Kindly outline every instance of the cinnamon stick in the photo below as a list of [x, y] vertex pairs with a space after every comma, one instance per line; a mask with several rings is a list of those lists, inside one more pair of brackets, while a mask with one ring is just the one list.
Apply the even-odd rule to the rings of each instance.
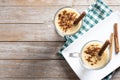
[[82, 14], [75, 20], [73, 24], [76, 25], [81, 21], [86, 14], [85, 10], [83, 13], [82, 11]]
[[98, 56], [102, 56], [103, 53], [107, 47], [110, 43], [109, 39], [108, 41], [107, 39], [105, 42], [98, 53]]
[[111, 33], [110, 38], [110, 47], [109, 45], [110, 53], [110, 59], [112, 59], [113, 46], [113, 43], [114, 35], [115, 34]]
[[118, 53], [119, 51], [119, 46], [118, 33], [118, 26], [116, 22], [114, 25], [114, 38], [115, 48], [115, 52]]

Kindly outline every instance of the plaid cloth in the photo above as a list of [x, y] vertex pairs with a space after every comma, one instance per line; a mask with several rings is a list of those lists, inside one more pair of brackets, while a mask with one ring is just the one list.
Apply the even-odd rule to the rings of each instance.
[[[93, 27], [102, 20], [104, 19], [112, 13], [112, 10], [101, 0], [96, 0], [96, 3], [91, 5], [86, 11], [87, 14], [86, 15], [83, 19], [82, 26], [80, 30], [81, 31], [79, 31], [75, 34], [71, 36], [65, 36], [66, 42], [63, 46], [58, 53], [59, 54], [62, 56], [61, 54], [62, 50], [63, 50], [67, 47], [75, 40], [80, 36], [84, 34], [86, 32]], [[112, 76], [113, 73], [111, 73], [102, 80], [110, 80]]]

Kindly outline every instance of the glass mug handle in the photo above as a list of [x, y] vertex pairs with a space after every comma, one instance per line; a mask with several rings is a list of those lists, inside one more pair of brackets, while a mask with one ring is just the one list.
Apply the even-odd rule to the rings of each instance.
[[75, 58], [78, 58], [79, 57], [79, 53], [77, 52], [73, 52], [75, 53], [71, 53], [70, 52], [69, 57]]

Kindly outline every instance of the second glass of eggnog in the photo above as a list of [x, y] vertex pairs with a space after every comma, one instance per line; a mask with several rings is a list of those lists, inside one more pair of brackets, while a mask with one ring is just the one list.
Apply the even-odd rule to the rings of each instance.
[[100, 69], [106, 66], [108, 63], [110, 59], [109, 51], [108, 48], [103, 52], [102, 56], [98, 56], [98, 53], [101, 48], [103, 44], [102, 42], [98, 41], [91, 41], [86, 44], [84, 46], [81, 51], [81, 57], [82, 65], [86, 67], [88, 69]]

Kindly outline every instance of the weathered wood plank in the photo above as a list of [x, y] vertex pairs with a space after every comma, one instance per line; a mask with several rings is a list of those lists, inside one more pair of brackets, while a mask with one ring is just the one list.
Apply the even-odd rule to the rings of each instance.
[[55, 7], [50, 8], [48, 7], [0, 7], [0, 23], [45, 23], [46, 21], [53, 20], [53, 17], [55, 13], [55, 9], [58, 9]]
[[[48, 23], [49, 21], [53, 21], [54, 17], [54, 16], [57, 11], [58, 10], [64, 6], [47, 6], [43, 7], [43, 6], [41, 7], [0, 7], [0, 23]], [[82, 6], [81, 9], [81, 10], [85, 10], [86, 8], [86, 6]]]
[[[43, 6], [41, 7], [0, 7], [0, 23], [49, 23], [49, 22], [54, 20], [54, 16], [57, 11], [58, 10], [64, 6]], [[89, 7], [87, 6], [76, 6], [72, 7], [74, 8], [79, 12], [87, 9]], [[120, 6], [109, 6], [115, 11], [120, 11]]]
[[2, 80], [80, 80], [77, 78], [66, 78], [62, 77], [52, 78], [44, 78], [40, 77], [42, 78], [0, 78]]
[[57, 5], [72, 5], [73, 0], [66, 0], [64, 3], [64, 0], [0, 0], [0, 6], [44, 6]]
[[[0, 79], [4, 80], [7, 79], [12, 80], [10, 79], [17, 80], [33, 80], [31, 79], [38, 80], [79, 80], [75, 74], [71, 69], [67, 63], [65, 62], [67, 61], [61, 60], [0, 60]], [[119, 80], [120, 78], [119, 74], [118, 74], [114, 75], [114, 76], [112, 80]]]
[[[64, 3], [64, 0], [0, 0], [0, 6], [46, 6], [59, 5], [59, 6], [62, 5], [66, 6], [77, 5], [88, 5], [92, 3], [94, 3], [92, 2], [96, 0], [66, 0]], [[105, 3], [109, 5], [120, 5], [120, 0], [104, 0]]]
[[46, 59], [44, 60], [49, 59], [47, 60], [52, 59], [61, 59], [61, 56], [59, 56], [56, 54], [62, 46], [64, 42], [0, 42], [0, 60], [5, 59]]
[[48, 22], [50, 23], [40, 24], [0, 24], [0, 41], [64, 41], [64, 39], [60, 36], [58, 35], [55, 29], [55, 27], [52, 22]]
[[74, 80], [78, 79], [74, 72], [72, 70], [66, 62], [67, 61], [61, 60], [0, 60], [0, 76], [1, 80], [3, 78], [26, 78], [24, 79], [30, 78], [28, 79], [33, 78], [31, 79], [38, 78], [42, 78], [40, 79], [47, 78], [57, 78], [62, 80], [63, 79], [76, 79]]

